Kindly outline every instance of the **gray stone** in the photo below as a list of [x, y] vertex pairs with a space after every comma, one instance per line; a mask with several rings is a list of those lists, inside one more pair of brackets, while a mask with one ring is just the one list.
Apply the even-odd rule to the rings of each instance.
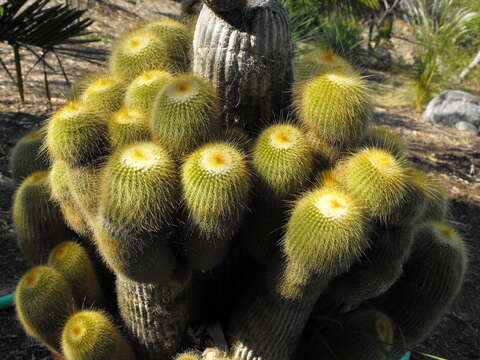
[[457, 90], [446, 90], [433, 99], [431, 100], [422, 116], [424, 120], [448, 126], [453, 126], [462, 121], [472, 124], [477, 128], [480, 127], [480, 100], [474, 96], [466, 92]]
[[455, 127], [459, 130], [462, 131], [466, 131], [476, 134], [478, 133], [478, 129], [472, 124], [468, 122], [464, 121], [459, 121], [461, 122], [456, 123]]

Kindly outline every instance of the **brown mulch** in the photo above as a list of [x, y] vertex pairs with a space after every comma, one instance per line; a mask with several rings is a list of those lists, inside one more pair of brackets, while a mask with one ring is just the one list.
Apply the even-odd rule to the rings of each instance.
[[[480, 227], [480, 137], [423, 122], [415, 111], [408, 108], [376, 108], [376, 122], [400, 134], [410, 146], [410, 160], [420, 167], [437, 175], [444, 182], [451, 197], [451, 220], [462, 233], [470, 248], [470, 265], [462, 292], [451, 309], [431, 336], [418, 350], [452, 360], [471, 360], [480, 359], [480, 307], [480, 245], [479, 241]], [[15, 142], [30, 129], [38, 127], [49, 114], [64, 103], [64, 97], [67, 87], [58, 67], [48, 72], [51, 80], [52, 106], [48, 104], [44, 96], [42, 68], [35, 68], [29, 75], [26, 82], [26, 102], [21, 106], [15, 87], [4, 73], [0, 71], [0, 240], [2, 247], [0, 254], [0, 296], [13, 292], [18, 279], [26, 269], [26, 265], [16, 246], [11, 222], [10, 211], [14, 189], [8, 169], [8, 155]], [[112, 2], [98, 0], [90, 13], [95, 20], [94, 29], [104, 36], [114, 37], [126, 27], [158, 16], [178, 13], [178, 4], [170, 0], [142, 1], [137, 6], [124, 0]], [[16, 320], [14, 309], [0, 310], [0, 358], [5, 360], [22, 359], [50, 359], [49, 352], [26, 336]], [[74, 79], [86, 72], [98, 71], [98, 66], [67, 59], [64, 64], [69, 76]], [[13, 65], [8, 46], [0, 45], [0, 54], [9, 67]], [[25, 64], [27, 70], [34, 62], [33, 56], [26, 56]], [[426, 359], [416, 353], [413, 359]], [[98, 46], [108, 47], [109, 43]]]

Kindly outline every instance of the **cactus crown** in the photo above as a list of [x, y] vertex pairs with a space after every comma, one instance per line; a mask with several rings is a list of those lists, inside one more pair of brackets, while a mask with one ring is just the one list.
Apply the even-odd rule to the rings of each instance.
[[291, 258], [303, 264], [312, 271], [328, 274], [335, 274], [344, 270], [363, 252], [367, 244], [365, 235], [366, 223], [361, 206], [348, 194], [336, 188], [323, 187], [312, 191], [303, 196], [295, 206], [288, 224], [284, 244], [284, 251]]

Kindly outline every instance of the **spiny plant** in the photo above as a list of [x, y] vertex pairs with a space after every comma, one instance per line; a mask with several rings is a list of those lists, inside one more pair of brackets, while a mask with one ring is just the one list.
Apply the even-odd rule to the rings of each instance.
[[104, 296], [95, 272], [94, 265], [85, 249], [79, 243], [72, 241], [64, 241], [56, 246], [51, 252], [48, 259], [48, 265], [62, 274], [69, 284], [76, 300], [78, 305], [94, 305], [101, 306], [104, 302]]
[[143, 112], [129, 108], [122, 108], [114, 113], [109, 120], [108, 125], [108, 132], [110, 143], [112, 148], [117, 149], [128, 144], [150, 140], [150, 134], [147, 121], [147, 115]]
[[30, 263], [35, 265], [39, 265], [45, 262], [51, 249], [62, 240], [63, 236], [68, 236], [69, 232], [61, 213], [60, 209], [56, 203], [51, 200], [51, 193], [49, 183], [47, 170], [34, 173], [25, 179], [18, 188], [14, 196], [13, 213], [13, 221], [17, 237], [17, 243], [23, 254]]
[[367, 86], [365, 81], [361, 76], [338, 70], [331, 72], [327, 72], [314, 77], [305, 84], [296, 95], [296, 105], [301, 121], [320, 138], [328, 144], [343, 147], [347, 145], [355, 145], [363, 135], [371, 112]]
[[18, 317], [26, 332], [31, 336], [42, 341], [48, 347], [56, 353], [61, 353], [60, 338], [61, 333], [67, 319], [76, 310], [76, 305], [73, 294], [69, 285], [62, 275], [52, 268], [47, 266], [38, 266], [29, 270], [20, 280], [17, 286], [16, 291], [15, 303]]
[[84, 310], [74, 314], [69, 318], [64, 327], [61, 336], [61, 342], [63, 353], [67, 359], [84, 360], [96, 359], [101, 360], [113, 359], [124, 360], [134, 360], [135, 356], [129, 344], [117, 328], [112, 324], [107, 315], [101, 312]]
[[[466, 248], [446, 222], [447, 199], [434, 175], [417, 170], [407, 161], [405, 145], [393, 134], [370, 126], [371, 104], [367, 82], [344, 60], [332, 56], [342, 67], [320, 69], [316, 52], [312, 56], [314, 66], [296, 69], [304, 74], [293, 84], [293, 53], [287, 12], [277, 1], [228, 1], [206, 0], [198, 17], [190, 59], [185, 25], [164, 19], [126, 32], [114, 46], [107, 71], [78, 88], [78, 94], [48, 119], [43, 149], [53, 162], [50, 172], [30, 175], [18, 188], [13, 212], [20, 244], [28, 244], [35, 254], [46, 254], [37, 263], [48, 263], [43, 272], [60, 283], [53, 289], [37, 279], [19, 282], [17, 312], [28, 333], [68, 359], [153, 359], [272, 360], [308, 359], [319, 354], [319, 341], [308, 342], [309, 337], [326, 340], [334, 358], [380, 360], [401, 358], [406, 348], [398, 345], [405, 335], [407, 349], [423, 341], [458, 292], [466, 269]], [[318, 319], [334, 319], [344, 330], [330, 332]], [[115, 285], [102, 271], [100, 259], [115, 276]], [[418, 298], [400, 302], [406, 292], [418, 294]], [[215, 323], [209, 334], [190, 335]], [[48, 314], [52, 327], [44, 331], [44, 319]], [[51, 235], [54, 224], [63, 231]], [[50, 296], [61, 287], [62, 296]], [[25, 194], [39, 199], [32, 203]], [[379, 310], [363, 311], [369, 305]], [[36, 288], [27, 294], [23, 288]], [[185, 67], [192, 62], [192, 73]]]
[[47, 170], [49, 166], [48, 156], [43, 152], [41, 151], [44, 138], [44, 133], [40, 130], [34, 130], [25, 135], [17, 142], [12, 151], [9, 166], [14, 181], [17, 185], [28, 176], [37, 171]]

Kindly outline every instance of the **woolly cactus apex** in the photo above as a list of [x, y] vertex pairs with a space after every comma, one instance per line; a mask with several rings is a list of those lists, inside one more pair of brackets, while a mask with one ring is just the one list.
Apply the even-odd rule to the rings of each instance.
[[308, 82], [296, 97], [296, 106], [302, 122], [326, 143], [341, 148], [347, 145], [356, 143], [362, 136], [371, 114], [371, 108], [368, 89], [365, 81], [361, 76], [354, 74], [346, 74], [338, 72], [330, 72], [318, 76]]
[[253, 153], [253, 165], [258, 175], [262, 182], [277, 198], [284, 199], [302, 190], [308, 181], [313, 167], [313, 155], [309, 145], [303, 133], [298, 127], [287, 124], [279, 124], [271, 126], [263, 131], [256, 140]]
[[383, 222], [388, 222], [393, 212], [399, 209], [403, 204], [407, 192], [408, 180], [407, 169], [404, 161], [383, 150], [375, 148], [365, 148], [339, 164], [337, 171], [340, 180], [352, 194], [354, 196], [363, 203], [370, 216], [377, 218]]
[[174, 360], [202, 360], [202, 358], [201, 354], [195, 351], [188, 351], [177, 355]]
[[63, 275], [71, 287], [74, 296], [79, 306], [84, 305], [94, 305], [99, 306], [104, 303], [104, 296], [95, 272], [93, 264], [85, 249], [78, 243], [71, 241], [66, 241], [57, 245], [50, 253], [48, 260], [48, 265], [56, 270]]
[[[351, 267], [349, 271], [333, 279], [327, 288], [325, 294], [334, 299], [336, 304], [343, 304], [343, 310], [354, 308], [366, 300], [375, 298], [387, 291], [399, 278], [402, 274], [403, 270], [403, 265], [411, 248], [413, 241], [413, 229], [410, 227], [397, 227], [385, 229], [378, 227], [372, 230], [369, 241], [371, 245], [356, 263]], [[319, 302], [320, 307], [323, 305]]]
[[178, 180], [175, 164], [168, 153], [161, 146], [148, 142], [127, 145], [115, 152], [105, 167], [102, 178], [102, 190], [95, 233], [98, 247], [107, 264], [116, 272], [140, 282], [160, 282], [168, 280], [175, 266], [175, 257], [167, 245], [171, 232], [175, 199], [178, 195]]
[[356, 261], [365, 250], [369, 243], [365, 236], [366, 220], [362, 211], [356, 200], [347, 193], [335, 187], [322, 187], [305, 194], [296, 204], [288, 222], [284, 243], [284, 251], [289, 261], [300, 265], [305, 268], [307, 272], [317, 273], [327, 277], [335, 276], [344, 272]]
[[87, 88], [94, 82], [104, 76], [99, 73], [89, 73], [79, 78], [71, 87], [68, 92], [66, 97], [68, 101], [79, 101]]
[[171, 74], [165, 71], [157, 70], [151, 70], [142, 73], [135, 78], [130, 84], [127, 89], [124, 102], [127, 108], [148, 114], [154, 103], [155, 98], [165, 85], [172, 81], [173, 77]]
[[330, 170], [325, 170], [321, 171], [317, 174], [315, 178], [315, 182], [314, 182], [317, 187], [323, 187], [325, 186], [330, 187], [341, 186], [336, 171], [333, 169], [328, 169]]
[[240, 0], [213, 0], [207, 2], [200, 12], [196, 26], [193, 43], [193, 72], [212, 82], [223, 102], [223, 120], [228, 125], [234, 124], [251, 132], [259, 128], [258, 119], [271, 119], [273, 115], [278, 115], [290, 106], [290, 96], [293, 77], [292, 64], [293, 48], [290, 23], [287, 11], [280, 2], [272, 0], [244, 1]]
[[47, 130], [46, 145], [50, 154], [54, 160], [64, 161], [70, 167], [85, 166], [97, 162], [97, 159], [107, 154], [109, 148], [107, 134], [107, 125], [103, 118], [97, 115], [92, 108], [84, 103], [74, 102], [65, 106], [55, 113], [50, 119], [47, 126]]
[[50, 200], [51, 194], [48, 179], [48, 172], [42, 171], [34, 173], [25, 179], [17, 190], [15, 194], [13, 206], [13, 221], [17, 236], [17, 240], [19, 247], [23, 254], [29, 262], [35, 265], [44, 263], [47, 259], [49, 253], [54, 246], [60, 242], [63, 237], [68, 236], [69, 231], [63, 220], [60, 209], [55, 203]]
[[71, 316], [68, 320], [63, 330], [61, 339], [62, 349], [66, 359], [77, 360], [92, 360], [90, 359], [103, 360], [111, 359], [120, 360], [134, 360], [135, 357], [131, 348], [123, 336], [104, 313], [97, 311], [80, 311]]
[[108, 132], [111, 145], [114, 150], [128, 144], [150, 140], [150, 131], [148, 126], [147, 117], [144, 112], [139, 111], [124, 107], [113, 114], [108, 124]]
[[[336, 72], [349, 74], [353, 74], [354, 70], [351, 64], [341, 57], [337, 55], [330, 49], [315, 49], [303, 55], [298, 58], [295, 65], [295, 79], [298, 85], [304, 84], [307, 81], [319, 75], [327, 73]], [[299, 91], [298, 87], [296, 91]]]
[[364, 147], [372, 147], [382, 149], [400, 158], [405, 156], [407, 148], [406, 144], [402, 140], [399, 136], [388, 130], [380, 127], [374, 127], [368, 129], [363, 139], [361, 140], [360, 145]]
[[214, 90], [208, 83], [193, 75], [186, 74], [177, 77], [166, 85], [156, 99], [150, 118], [150, 126], [154, 139], [164, 145], [176, 155], [181, 156], [185, 155], [220, 131], [219, 107], [217, 98]]
[[78, 207], [69, 189], [69, 182], [68, 169], [65, 163], [61, 161], [55, 161], [52, 165], [49, 175], [49, 180], [52, 198], [60, 207], [64, 219], [69, 228], [71, 229], [81, 236], [88, 237], [90, 233], [89, 228]]
[[99, 113], [104, 113], [108, 114], [114, 112], [120, 108], [127, 88], [128, 83], [119, 78], [110, 76], [105, 76], [99, 77], [88, 86], [82, 94], [80, 100], [91, 107], [95, 111]]
[[169, 61], [168, 47], [166, 42], [161, 39], [153, 32], [142, 29], [138, 29], [127, 33], [119, 40], [111, 55], [109, 64], [111, 73], [120, 78], [131, 80], [146, 71], [153, 70], [167, 70], [171, 68]]
[[[237, 230], [247, 205], [250, 186], [250, 179], [244, 155], [234, 147], [226, 143], [209, 143], [198, 149], [187, 158], [182, 168], [181, 176], [187, 212], [194, 231], [199, 236], [194, 236], [189, 239], [187, 245], [187, 255], [190, 263], [198, 265], [201, 269], [206, 266], [210, 268], [219, 264], [224, 257], [228, 249], [227, 245]], [[212, 252], [219, 252], [218, 258], [214, 258]], [[220, 251], [215, 251], [216, 247]]]
[[34, 172], [48, 169], [49, 165], [48, 157], [40, 151], [44, 140], [44, 133], [40, 130], [35, 130], [22, 137], [15, 145], [12, 151], [9, 165], [14, 182], [18, 184]]
[[45, 266], [38, 266], [29, 270], [20, 280], [16, 289], [15, 303], [17, 315], [27, 334], [43, 342], [53, 351], [60, 353], [60, 336], [65, 323], [70, 315], [75, 311], [75, 301], [69, 285], [62, 275], [52, 268]]
[[170, 68], [182, 72], [187, 71], [190, 64], [189, 55], [192, 42], [192, 36], [187, 26], [179, 22], [169, 18], [165, 18], [158, 21], [151, 22], [144, 27], [144, 29], [152, 32], [158, 36], [166, 45], [166, 54], [168, 55]]
[[[399, 327], [404, 338], [406, 348], [412, 348], [423, 341], [436, 325], [460, 291], [467, 265], [467, 249], [462, 239], [454, 229], [444, 223], [432, 222], [421, 226], [416, 234], [412, 251], [410, 256], [404, 267], [404, 273], [400, 279], [382, 298], [380, 302], [382, 310], [386, 312]], [[405, 296], [405, 294], [414, 294], [414, 296]]]
[[350, 313], [342, 319], [338, 319], [335, 323], [337, 328], [335, 329], [324, 331], [320, 338], [314, 337], [310, 343], [305, 354], [306, 360], [310, 360], [317, 359], [320, 352], [323, 360], [323, 358], [330, 360], [348, 360], [352, 359], [365, 360], [384, 360], [393, 359], [391, 354], [395, 336], [395, 328], [390, 318], [382, 312], [375, 310], [364, 310]]

